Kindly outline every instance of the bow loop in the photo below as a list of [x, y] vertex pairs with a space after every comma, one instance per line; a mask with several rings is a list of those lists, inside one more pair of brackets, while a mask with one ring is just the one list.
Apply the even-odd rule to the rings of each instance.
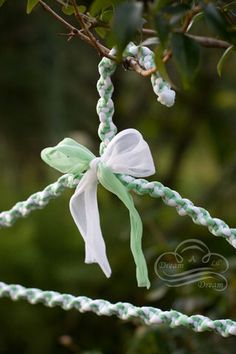
[[106, 166], [110, 168], [112, 172], [116, 173], [127, 174], [136, 177], [145, 177], [155, 174], [155, 168], [152, 156], [148, 145], [141, 135], [137, 130], [133, 129], [126, 129], [116, 135], [108, 145], [105, 151], [102, 156], [101, 160], [105, 163]]
[[64, 138], [59, 144], [54, 147], [45, 148], [41, 153], [41, 156], [44, 161], [52, 167], [58, 170], [63, 173], [72, 173], [78, 175], [88, 169], [90, 163], [96, 156], [90, 152], [87, 148], [70, 138]]

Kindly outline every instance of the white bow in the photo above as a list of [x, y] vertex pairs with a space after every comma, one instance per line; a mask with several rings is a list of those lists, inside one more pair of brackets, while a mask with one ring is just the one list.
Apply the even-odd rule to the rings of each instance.
[[90, 164], [90, 168], [83, 176], [70, 200], [70, 210], [74, 220], [85, 242], [85, 263], [98, 263], [107, 277], [111, 276], [111, 269], [107, 258], [105, 245], [101, 230], [100, 223], [97, 200], [97, 185], [99, 181], [99, 164], [102, 163], [114, 173], [130, 175], [136, 177], [146, 177], [155, 173], [155, 168], [150, 150], [148, 145], [144, 140], [141, 134], [136, 129], [127, 129], [117, 134], [108, 145], [105, 151], [101, 157], [93, 159]]

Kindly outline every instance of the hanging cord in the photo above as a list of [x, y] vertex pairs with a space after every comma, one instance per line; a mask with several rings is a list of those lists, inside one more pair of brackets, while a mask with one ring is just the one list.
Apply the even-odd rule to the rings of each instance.
[[[130, 176], [122, 176], [124, 175], [118, 177], [130, 191], [133, 191], [139, 195], [145, 195], [147, 194], [155, 198], [161, 198], [166, 205], [173, 207], [175, 207], [179, 215], [182, 216], [188, 215], [194, 223], [207, 227], [210, 232], [215, 236], [219, 237], [223, 237], [236, 249], [236, 228], [231, 228], [222, 220], [218, 218], [213, 218], [205, 208], [195, 206], [189, 199], [183, 197], [177, 192], [165, 186], [159, 182], [150, 182], [143, 179], [136, 179]], [[67, 188], [74, 188], [78, 183], [78, 178], [75, 179], [73, 175], [68, 174], [62, 176], [54, 183], [48, 186], [43, 190], [32, 195], [25, 201], [19, 202], [13, 206], [10, 210], [6, 211], [0, 213], [0, 228], [10, 227], [20, 218], [28, 216], [32, 211], [43, 208], [53, 199], [60, 196], [63, 191]]]
[[[98, 66], [100, 77], [97, 83], [97, 89], [100, 96], [97, 105], [97, 111], [100, 121], [98, 132], [98, 134], [102, 142], [100, 146], [100, 154], [102, 154], [105, 148], [115, 135], [117, 131], [117, 128], [113, 122], [112, 119], [114, 112], [114, 104], [112, 100], [112, 94], [114, 90], [114, 87], [110, 78], [116, 69], [116, 63], [105, 57], [100, 62]], [[151, 75], [151, 81], [154, 92], [158, 98], [156, 99], [162, 104], [171, 107], [175, 101], [175, 93], [171, 88], [169, 83], [162, 79], [159, 73], [157, 72]], [[149, 48], [136, 46], [134, 43], [130, 43], [126, 48], [124, 52], [125, 57], [131, 56], [138, 60], [139, 64], [147, 70], [155, 67], [155, 55]], [[111, 49], [110, 55], [115, 55], [115, 49]]]
[[20, 285], [10, 285], [0, 282], [0, 297], [7, 297], [14, 301], [19, 300], [25, 300], [32, 304], [41, 303], [46, 306], [50, 307], [59, 306], [64, 310], [68, 310], [75, 309], [81, 313], [88, 312], [93, 312], [100, 316], [109, 316], [114, 315], [123, 320], [128, 320], [139, 319], [147, 325], [166, 325], [172, 328], [183, 326], [191, 329], [196, 332], [210, 331], [214, 331], [224, 337], [231, 335], [236, 335], [236, 322], [229, 320], [213, 320], [201, 315], [188, 316], [174, 310], [167, 311], [163, 311], [157, 308], [149, 307], [138, 307], [128, 303], [120, 302], [113, 304], [108, 301], [100, 299], [93, 300], [87, 297], [83, 296], [76, 297], [69, 294], [63, 294], [53, 291], [45, 291], [33, 288], [26, 288]]
[[66, 174], [61, 176], [57, 181], [49, 185], [42, 191], [32, 194], [27, 200], [16, 203], [9, 211], [5, 211], [0, 213], [0, 228], [10, 227], [20, 218], [28, 216], [32, 211], [44, 208], [52, 199], [59, 197], [66, 188], [75, 188], [78, 182], [78, 177], [76, 178], [72, 175]]
[[[165, 204], [175, 207], [179, 215], [187, 215], [191, 217], [194, 223], [208, 227], [209, 231], [214, 235], [224, 237], [232, 245], [236, 248], [236, 229], [230, 229], [228, 225], [223, 221], [217, 218], [212, 218], [209, 213], [205, 209], [195, 206], [190, 200], [181, 197], [179, 193], [164, 186], [159, 182], [150, 182], [143, 179], [137, 179], [133, 177], [125, 175], [119, 175], [120, 180], [129, 190], [133, 190], [140, 195], [148, 194], [153, 197], [161, 197]], [[110, 76], [114, 73], [116, 66], [114, 62], [107, 58], [103, 58], [98, 66], [100, 77], [97, 84], [97, 88], [100, 96], [97, 106], [97, 111], [100, 122], [98, 134], [102, 142], [100, 146], [101, 155], [108, 144], [116, 134], [117, 129], [112, 120], [114, 112], [114, 105], [112, 99], [112, 95], [114, 88]], [[175, 93], [171, 88], [169, 84], [161, 78], [158, 72], [151, 76], [151, 80], [155, 94], [158, 96], [158, 100], [167, 105], [173, 105], [175, 98]], [[149, 48], [136, 46], [130, 42], [125, 51], [125, 55], [137, 57], [140, 65], [144, 66], [147, 70], [155, 67], [154, 53]], [[110, 54], [115, 54], [113, 49]]]
[[[121, 302], [114, 304], [104, 300], [93, 300], [86, 297], [78, 297], [68, 294], [61, 294], [57, 292], [26, 288], [20, 285], [10, 285], [0, 282], [0, 297], [8, 297], [13, 300], [24, 299], [31, 304], [42, 303], [46, 306], [59, 306], [66, 310], [74, 308], [81, 312], [91, 311], [99, 315], [115, 315], [123, 320], [138, 318], [148, 325], [163, 324], [173, 327], [182, 326], [190, 328], [197, 332], [208, 331], [215, 331], [225, 337], [229, 335], [236, 335], [236, 322], [228, 319], [224, 320], [213, 320], [201, 315], [188, 316], [174, 310], [166, 311], [151, 307], [137, 307], [131, 304]], [[236, 229], [232, 229], [223, 221], [217, 218], [212, 218], [206, 209], [195, 206], [190, 200], [181, 197], [179, 193], [164, 186], [159, 182], [151, 182], [125, 175], [118, 175], [119, 179], [126, 187], [140, 195], [148, 194], [152, 197], [157, 198], [161, 197], [164, 203], [175, 208], [180, 216], [186, 215], [190, 216], [194, 223], [208, 227], [209, 231], [214, 235], [223, 237], [236, 248]], [[112, 120], [114, 112], [114, 105], [111, 97], [114, 89], [110, 77], [114, 72], [117, 66], [109, 59], [103, 58], [99, 65], [99, 72], [101, 76], [98, 82], [97, 86], [100, 97], [97, 107], [100, 122], [98, 134], [101, 140], [100, 150], [101, 154], [118, 131]], [[17, 203], [11, 210], [0, 213], [0, 227], [11, 227], [17, 219], [29, 215], [31, 211], [45, 207], [51, 199], [58, 197], [67, 188], [74, 188], [78, 183], [82, 175], [76, 178], [70, 174], [65, 174], [54, 183], [48, 186], [42, 191], [34, 194], [25, 201]], [[171, 89], [169, 84], [162, 79], [156, 72], [151, 78], [154, 91], [161, 103], [170, 106], [174, 103], [175, 94]], [[127, 48], [125, 54], [136, 57], [141, 65], [147, 70], [154, 66], [154, 54], [146, 47], [138, 47], [131, 43]]]

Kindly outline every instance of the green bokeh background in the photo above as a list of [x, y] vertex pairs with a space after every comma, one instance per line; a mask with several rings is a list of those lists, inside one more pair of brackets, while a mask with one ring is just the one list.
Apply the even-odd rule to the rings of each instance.
[[[134, 196], [136, 205], [142, 218], [144, 227], [143, 247], [146, 256], [152, 285], [150, 290], [136, 288], [135, 267], [129, 247], [129, 219], [127, 209], [112, 195], [100, 187], [98, 195], [102, 227], [113, 272], [112, 276], [108, 281], [97, 265], [84, 265], [84, 243], [70, 215], [68, 205], [72, 191], [68, 190], [58, 199], [53, 201], [43, 210], [34, 212], [28, 219], [19, 220], [11, 229], [2, 229], [0, 235], [0, 279], [7, 283], [17, 283], [27, 286], [117, 301], [127, 301], [137, 305], [150, 305], [166, 310], [173, 308], [188, 314], [200, 313], [215, 318], [236, 318], [236, 283], [235, 279], [236, 251], [222, 238], [215, 238], [206, 229], [196, 225], [187, 217], [179, 217], [175, 209], [165, 206], [161, 200], [146, 197]], [[0, 123], [0, 166], [0, 209], [5, 210], [57, 179], [59, 175], [40, 160], [40, 152], [44, 147], [54, 145], [66, 136], [74, 137], [96, 153], [100, 147], [97, 135], [98, 119], [96, 112], [97, 94], [96, 89], [98, 57], [93, 49], [75, 39], [68, 42], [62, 34], [64, 29], [40, 8], [27, 17], [24, 3], [9, 1], [0, 11]], [[203, 49], [201, 71], [189, 92], [177, 92], [176, 105], [172, 108], [162, 107], [156, 100], [151, 87], [150, 80], [119, 68], [113, 78], [115, 87], [114, 98], [116, 111], [114, 120], [119, 130], [132, 127], [141, 131], [150, 146], [158, 172], [153, 178], [178, 191], [185, 197], [208, 209], [213, 216], [218, 216], [232, 226], [236, 226], [236, 85], [235, 54], [226, 62], [221, 79], [216, 75], [216, 65], [222, 51], [218, 49]], [[49, 309], [40, 305], [32, 306], [24, 302], [13, 303], [8, 299], [0, 299], [0, 353], [49, 354], [58, 353], [160, 354], [210, 353], [221, 354], [234, 352], [235, 338], [224, 339], [213, 333], [196, 334], [186, 329], [169, 329], [165, 327], [146, 327], [136, 321], [126, 323], [116, 318], [97, 317], [93, 314], [80, 314], [74, 310], [66, 312], [59, 308]], [[223, 293], [210, 289], [201, 289], [195, 284], [170, 289], [159, 280], [154, 271], [154, 263], [159, 255], [167, 251], [173, 251], [180, 241], [195, 238], [205, 242], [212, 252], [218, 252], [228, 259], [231, 268], [227, 271], [228, 287]], [[171, 63], [168, 69], [178, 84], [178, 77]]]

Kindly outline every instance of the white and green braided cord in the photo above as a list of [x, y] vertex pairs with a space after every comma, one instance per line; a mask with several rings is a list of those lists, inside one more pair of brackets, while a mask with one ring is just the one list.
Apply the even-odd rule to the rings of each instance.
[[[98, 132], [99, 137], [102, 141], [100, 148], [101, 155], [108, 142], [115, 136], [117, 129], [112, 120], [114, 112], [114, 105], [112, 99], [112, 95], [114, 88], [110, 78], [116, 68], [116, 64], [109, 59], [104, 57], [99, 64], [98, 68], [100, 76], [97, 85], [97, 89], [99, 93], [100, 97], [97, 104], [97, 111], [100, 121]], [[158, 72], [155, 72], [151, 77], [151, 81], [154, 93], [158, 96], [158, 101], [162, 104], [170, 107], [174, 104], [175, 98], [175, 92], [171, 89], [170, 84], [161, 78]], [[147, 70], [155, 67], [155, 59], [154, 54], [148, 47], [139, 47], [131, 43], [126, 48], [123, 55], [134, 57], [138, 59], [139, 64]], [[114, 54], [115, 50], [111, 50], [111, 54]]]
[[108, 316], [115, 315], [123, 320], [129, 320], [137, 318], [144, 322], [147, 325], [166, 325], [173, 328], [183, 326], [190, 328], [197, 332], [210, 331], [214, 331], [225, 337], [232, 335], [236, 335], [236, 322], [229, 320], [213, 320], [201, 315], [188, 316], [174, 310], [166, 311], [151, 307], [138, 307], [128, 303], [120, 302], [113, 304], [108, 301], [101, 299], [94, 300], [84, 296], [80, 296], [76, 297], [69, 294], [63, 294], [53, 291], [43, 291], [39, 289], [31, 288], [26, 288], [20, 285], [10, 285], [0, 282], [0, 297], [8, 297], [15, 301], [18, 300], [25, 300], [32, 304], [41, 303], [49, 307], [60, 306], [62, 309], [67, 310], [75, 309], [82, 313], [87, 312], [93, 312], [100, 316]]
[[[177, 192], [165, 186], [159, 182], [150, 182], [143, 179], [136, 179], [130, 176], [121, 175], [119, 178], [129, 190], [133, 191], [140, 195], [148, 194], [152, 197], [157, 198], [162, 198], [163, 202], [168, 206], [175, 207], [180, 216], [188, 215], [192, 219], [194, 223], [208, 227], [209, 231], [214, 235], [224, 237], [232, 246], [236, 248], [236, 229], [231, 228], [223, 221], [217, 218], [213, 218], [205, 208], [195, 206], [189, 199], [184, 198]], [[31, 195], [26, 201], [18, 202], [12, 209], [0, 213], [0, 228], [8, 227], [12, 226], [17, 219], [27, 216], [33, 211], [45, 207], [50, 201], [50, 200], [60, 196], [63, 191], [67, 188], [72, 188], [76, 186], [78, 182], [78, 177], [75, 179], [73, 175], [67, 174], [62, 176], [54, 183], [49, 185], [44, 190]]]
[[[52, 291], [43, 291], [39, 289], [27, 289], [20, 285], [10, 285], [0, 282], [0, 297], [6, 297], [16, 300], [24, 299], [31, 304], [42, 303], [46, 306], [59, 306], [66, 310], [75, 309], [81, 312], [91, 311], [99, 315], [104, 315], [108, 316], [115, 315], [123, 320], [138, 318], [148, 325], [164, 324], [172, 327], [185, 326], [197, 332], [208, 331], [215, 331], [225, 337], [229, 335], [236, 335], [236, 322], [228, 319], [224, 320], [212, 320], [201, 315], [188, 316], [174, 310], [166, 311], [151, 307], [137, 307], [128, 303], [120, 303], [113, 304], [104, 300], [93, 300], [83, 296], [76, 297], [69, 294], [62, 294]], [[166, 205], [175, 207], [179, 215], [189, 215], [194, 223], [208, 227], [209, 231], [214, 235], [223, 237], [236, 249], [236, 229], [232, 229], [223, 221], [210, 215], [207, 210], [196, 206], [189, 200], [181, 197], [179, 193], [165, 186], [159, 182], [151, 182], [125, 175], [118, 175], [119, 179], [126, 187], [140, 195], [148, 194], [152, 197], [161, 198]], [[100, 121], [98, 133], [101, 140], [100, 150], [101, 154], [118, 131], [112, 120], [114, 112], [114, 105], [112, 100], [113, 86], [110, 76], [114, 73], [116, 66], [110, 59], [103, 58], [99, 65], [100, 78], [97, 85], [100, 98], [97, 105], [97, 111]], [[59, 196], [67, 188], [73, 188], [79, 183], [79, 178], [71, 174], [65, 174], [54, 183], [48, 186], [44, 190], [31, 195], [26, 201], [18, 202], [12, 209], [0, 213], [0, 228], [12, 226], [17, 219], [27, 216], [34, 210], [43, 208], [53, 199]], [[163, 80], [157, 72], [151, 78], [153, 89], [160, 103], [170, 106], [174, 103], [175, 94], [168, 83]], [[124, 54], [138, 59], [140, 65], [146, 69], [154, 67], [154, 55], [148, 48], [136, 46], [131, 42], [126, 49]]]

